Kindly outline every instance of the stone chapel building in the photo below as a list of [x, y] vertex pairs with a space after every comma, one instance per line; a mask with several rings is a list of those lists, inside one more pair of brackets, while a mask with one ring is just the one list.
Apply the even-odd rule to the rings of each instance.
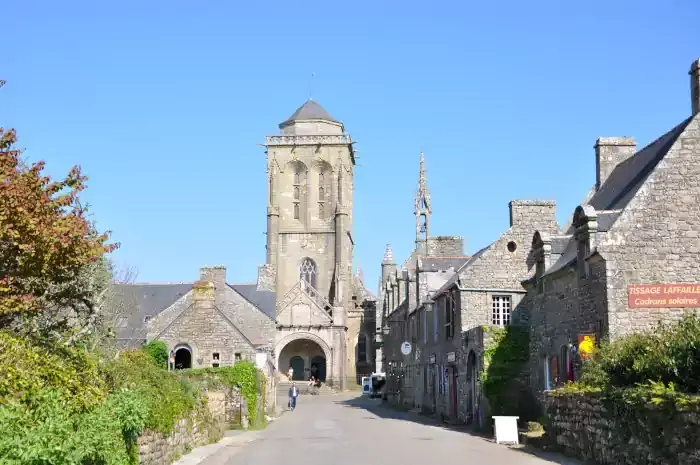
[[374, 370], [375, 298], [365, 289], [361, 274], [353, 274], [353, 201], [355, 156], [354, 143], [341, 122], [330, 116], [318, 103], [309, 99], [289, 118], [279, 125], [280, 134], [266, 137], [268, 185], [266, 263], [259, 268], [257, 283], [231, 284], [227, 282], [225, 266], [203, 267], [198, 282], [171, 284], [121, 284], [117, 286], [119, 311], [116, 326], [118, 338], [123, 345], [132, 346], [156, 339], [165, 341], [174, 357], [176, 368], [204, 367], [230, 365], [240, 360], [257, 360], [260, 365], [267, 364], [282, 374], [292, 367], [294, 380], [305, 380], [314, 375], [329, 384], [342, 388]]

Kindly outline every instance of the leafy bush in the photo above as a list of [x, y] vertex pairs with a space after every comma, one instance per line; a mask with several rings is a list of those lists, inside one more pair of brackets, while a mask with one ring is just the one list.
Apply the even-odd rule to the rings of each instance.
[[168, 351], [167, 344], [163, 341], [159, 340], [155, 340], [150, 342], [143, 347], [143, 351], [151, 357], [156, 364], [158, 366], [164, 369], [167, 369], [168, 357]]
[[108, 393], [106, 384], [99, 376], [98, 359], [80, 348], [62, 346], [53, 342], [38, 342], [13, 336], [9, 333], [0, 331], [0, 405], [15, 399], [34, 396], [47, 387], [63, 391], [67, 402], [65, 406], [70, 412], [82, 412], [90, 409], [102, 401]]
[[589, 361], [585, 362], [581, 382], [585, 385], [603, 389], [615, 387], [634, 387], [641, 384], [648, 386], [649, 382], [661, 383], [666, 386], [673, 386], [676, 391], [689, 394], [700, 394], [700, 317], [693, 315], [687, 315], [677, 324], [661, 324], [653, 331], [632, 334], [610, 342], [604, 342]]
[[39, 465], [88, 464], [123, 465], [136, 463], [138, 458], [136, 446], [136, 439], [143, 429], [145, 421], [143, 400], [134, 391], [121, 391], [111, 395], [101, 404], [90, 412], [77, 413], [65, 408], [71, 395], [63, 391], [46, 388], [34, 393], [20, 401], [15, 400], [0, 408], [0, 454], [4, 465]]
[[118, 359], [105, 365], [103, 373], [110, 389], [116, 391], [124, 388], [136, 391], [143, 397], [147, 409], [146, 428], [166, 433], [170, 432], [178, 420], [197, 407], [201, 406], [201, 398], [196, 387], [185, 380], [181, 380], [176, 374], [160, 368], [154, 364], [152, 358], [141, 350], [122, 352]]

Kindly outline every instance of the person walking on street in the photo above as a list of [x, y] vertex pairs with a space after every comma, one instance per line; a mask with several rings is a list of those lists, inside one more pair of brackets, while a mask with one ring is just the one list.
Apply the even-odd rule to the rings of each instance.
[[291, 411], [294, 411], [296, 404], [297, 397], [299, 393], [296, 383], [293, 383], [289, 390], [288, 394], [289, 398], [289, 407]]

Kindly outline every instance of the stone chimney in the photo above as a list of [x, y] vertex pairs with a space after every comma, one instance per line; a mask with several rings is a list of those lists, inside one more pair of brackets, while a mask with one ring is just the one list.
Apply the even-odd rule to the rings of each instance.
[[692, 63], [691, 68], [689, 73], [691, 82], [691, 101], [692, 115], [694, 116], [700, 113], [700, 59], [697, 59]]
[[536, 230], [543, 227], [556, 226], [556, 202], [547, 200], [513, 200], [509, 202], [510, 222], [510, 227], [522, 227], [528, 229]]
[[216, 290], [220, 291], [224, 289], [226, 285], [226, 267], [222, 265], [215, 266], [205, 266], [200, 269], [200, 281], [207, 281], [213, 284]]
[[193, 303], [196, 310], [205, 309], [213, 309], [216, 298], [216, 289], [214, 284], [208, 281], [201, 280], [194, 283], [193, 288]]
[[628, 137], [601, 137], [597, 139], [595, 146], [596, 172], [596, 192], [603, 185], [616, 166], [636, 153], [636, 142], [634, 138]]

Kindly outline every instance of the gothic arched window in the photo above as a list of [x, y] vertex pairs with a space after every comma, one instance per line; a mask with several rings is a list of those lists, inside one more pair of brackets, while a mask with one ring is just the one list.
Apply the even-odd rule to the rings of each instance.
[[304, 282], [310, 284], [314, 288], [316, 288], [316, 282], [317, 270], [315, 262], [309, 258], [305, 258], [302, 262], [300, 269], [300, 279]]

